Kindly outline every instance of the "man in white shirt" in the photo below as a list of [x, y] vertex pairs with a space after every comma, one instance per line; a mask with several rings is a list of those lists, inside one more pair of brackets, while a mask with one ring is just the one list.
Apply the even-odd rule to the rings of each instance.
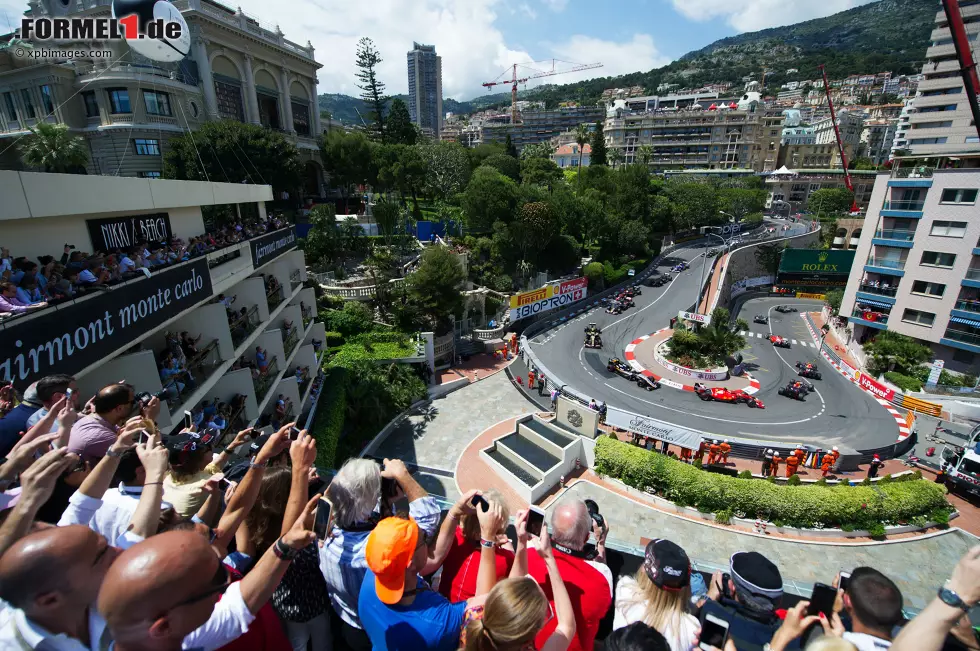
[[128, 251], [123, 253], [121, 258], [119, 262], [119, 269], [122, 274], [128, 273], [134, 271], [136, 268], [136, 264], [130, 256]]
[[[143, 486], [148, 480], [148, 472], [141, 462], [134, 448], [123, 452], [113, 478], [113, 487], [106, 490], [102, 497], [102, 501], [89, 522], [90, 527], [110, 540], [117, 540], [129, 529], [132, 518], [138, 507], [143, 491]], [[165, 458], [160, 469], [152, 469], [153, 475], [149, 480], [150, 483], [162, 482], [168, 468]], [[173, 507], [163, 502], [160, 511]]]
[[870, 567], [859, 567], [852, 571], [851, 576], [842, 595], [843, 608], [851, 618], [852, 624], [851, 629], [842, 636], [861, 651], [880, 651], [891, 646], [893, 629], [903, 622], [903, 597], [896, 584], [880, 572]]

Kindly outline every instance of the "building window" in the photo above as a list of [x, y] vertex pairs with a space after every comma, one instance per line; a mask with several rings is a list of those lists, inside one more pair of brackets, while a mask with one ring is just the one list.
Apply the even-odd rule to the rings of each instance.
[[907, 322], [930, 327], [933, 325], [936, 314], [907, 308], [904, 312], [902, 319], [905, 322]]
[[259, 112], [260, 124], [265, 127], [270, 129], [279, 130], [281, 126], [279, 115], [278, 98], [261, 92], [257, 94]]
[[42, 85], [40, 88], [43, 107], [45, 111], [45, 115], [53, 115], [55, 107], [54, 105], [52, 92], [49, 85]]
[[942, 284], [918, 280], [913, 283], [911, 293], [933, 297], [942, 297], [946, 286]]
[[922, 255], [921, 262], [922, 265], [950, 268], [953, 266], [956, 256], [955, 254], [929, 251], [925, 251]]
[[144, 101], [147, 114], [151, 115], [166, 116], [170, 117], [172, 114], [169, 97], [167, 93], [152, 91], [144, 91]]
[[241, 86], [216, 80], [214, 82], [218, 108], [219, 117], [244, 121], [244, 107], [242, 97]]
[[961, 238], [965, 237], [967, 226], [967, 222], [935, 221], [932, 225], [930, 235], [944, 237], [950, 237]]
[[31, 99], [30, 92], [26, 89], [21, 89], [22, 96], [22, 100], [25, 106], [26, 114], [28, 119], [32, 119], [36, 118], [36, 113]]
[[310, 136], [310, 118], [309, 107], [304, 104], [299, 104], [292, 101], [293, 125], [294, 129], [298, 135]]
[[9, 121], [17, 121], [17, 115], [14, 101], [13, 96], [10, 92], [3, 93], [4, 99], [4, 104]]
[[909, 144], [912, 145], [941, 144], [946, 144], [947, 141], [947, 137], [938, 137], [936, 138], [913, 138], [909, 139]]
[[94, 91], [87, 91], [82, 93], [82, 95], [87, 117], [99, 117], [99, 109], [97, 99]]
[[976, 202], [978, 191], [977, 189], [960, 189], [948, 188], [943, 190], [940, 201], [942, 203], [961, 203], [972, 204]]
[[115, 114], [132, 113], [128, 90], [123, 88], [114, 88], [112, 89], [106, 89], [109, 95], [110, 103], [111, 113]]
[[157, 171], [141, 171], [137, 173], [139, 178], [161, 178], [161, 172]]
[[150, 155], [159, 156], [160, 154], [159, 141], [155, 139], [134, 139], [135, 153], [138, 155]]

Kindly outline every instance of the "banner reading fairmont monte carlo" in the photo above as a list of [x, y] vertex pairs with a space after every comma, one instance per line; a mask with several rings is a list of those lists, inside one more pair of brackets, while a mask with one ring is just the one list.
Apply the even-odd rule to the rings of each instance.
[[33, 315], [21, 317], [6, 323], [0, 332], [0, 382], [11, 381], [21, 390], [42, 377], [58, 373], [75, 374], [102, 359], [106, 359], [144, 334], [211, 296], [212, 287], [207, 258], [201, 258], [154, 274], [149, 278], [140, 278], [85, 297], [46, 308]]
[[585, 298], [587, 294], [588, 280], [583, 277], [556, 284], [548, 285], [533, 291], [512, 296], [510, 300], [510, 318], [512, 322], [574, 303]]

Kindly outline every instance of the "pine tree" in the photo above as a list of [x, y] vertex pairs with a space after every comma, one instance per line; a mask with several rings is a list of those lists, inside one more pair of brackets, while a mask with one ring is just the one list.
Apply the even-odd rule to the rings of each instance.
[[511, 135], [508, 133], [506, 137], [505, 144], [505, 153], [515, 158], [518, 158], [518, 152], [515, 146], [512, 141]]
[[601, 120], [596, 122], [595, 129], [592, 136], [590, 162], [590, 166], [603, 166], [607, 165], [607, 159], [606, 146], [603, 129], [603, 123]]
[[376, 67], [383, 61], [371, 38], [363, 37], [358, 42], [356, 58], [358, 88], [362, 91], [361, 98], [367, 108], [367, 118], [374, 124], [369, 126], [373, 136], [383, 141], [385, 138], [384, 109], [388, 99], [385, 95], [385, 84], [377, 79]]
[[418, 134], [414, 124], [412, 124], [408, 109], [403, 100], [398, 97], [392, 100], [385, 122], [386, 136], [386, 141], [390, 144], [397, 144], [412, 145], [416, 143]]

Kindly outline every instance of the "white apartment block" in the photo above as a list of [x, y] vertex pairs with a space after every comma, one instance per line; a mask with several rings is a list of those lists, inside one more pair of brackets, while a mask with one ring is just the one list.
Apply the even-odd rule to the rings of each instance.
[[[864, 124], [864, 117], [860, 112], [841, 109], [836, 112], [838, 126], [842, 142], [846, 145], [851, 145], [856, 149], [859, 145]], [[813, 123], [813, 128], [816, 139], [816, 144], [823, 144], [836, 143], [836, 139], [833, 122], [828, 114], [827, 116]]]

